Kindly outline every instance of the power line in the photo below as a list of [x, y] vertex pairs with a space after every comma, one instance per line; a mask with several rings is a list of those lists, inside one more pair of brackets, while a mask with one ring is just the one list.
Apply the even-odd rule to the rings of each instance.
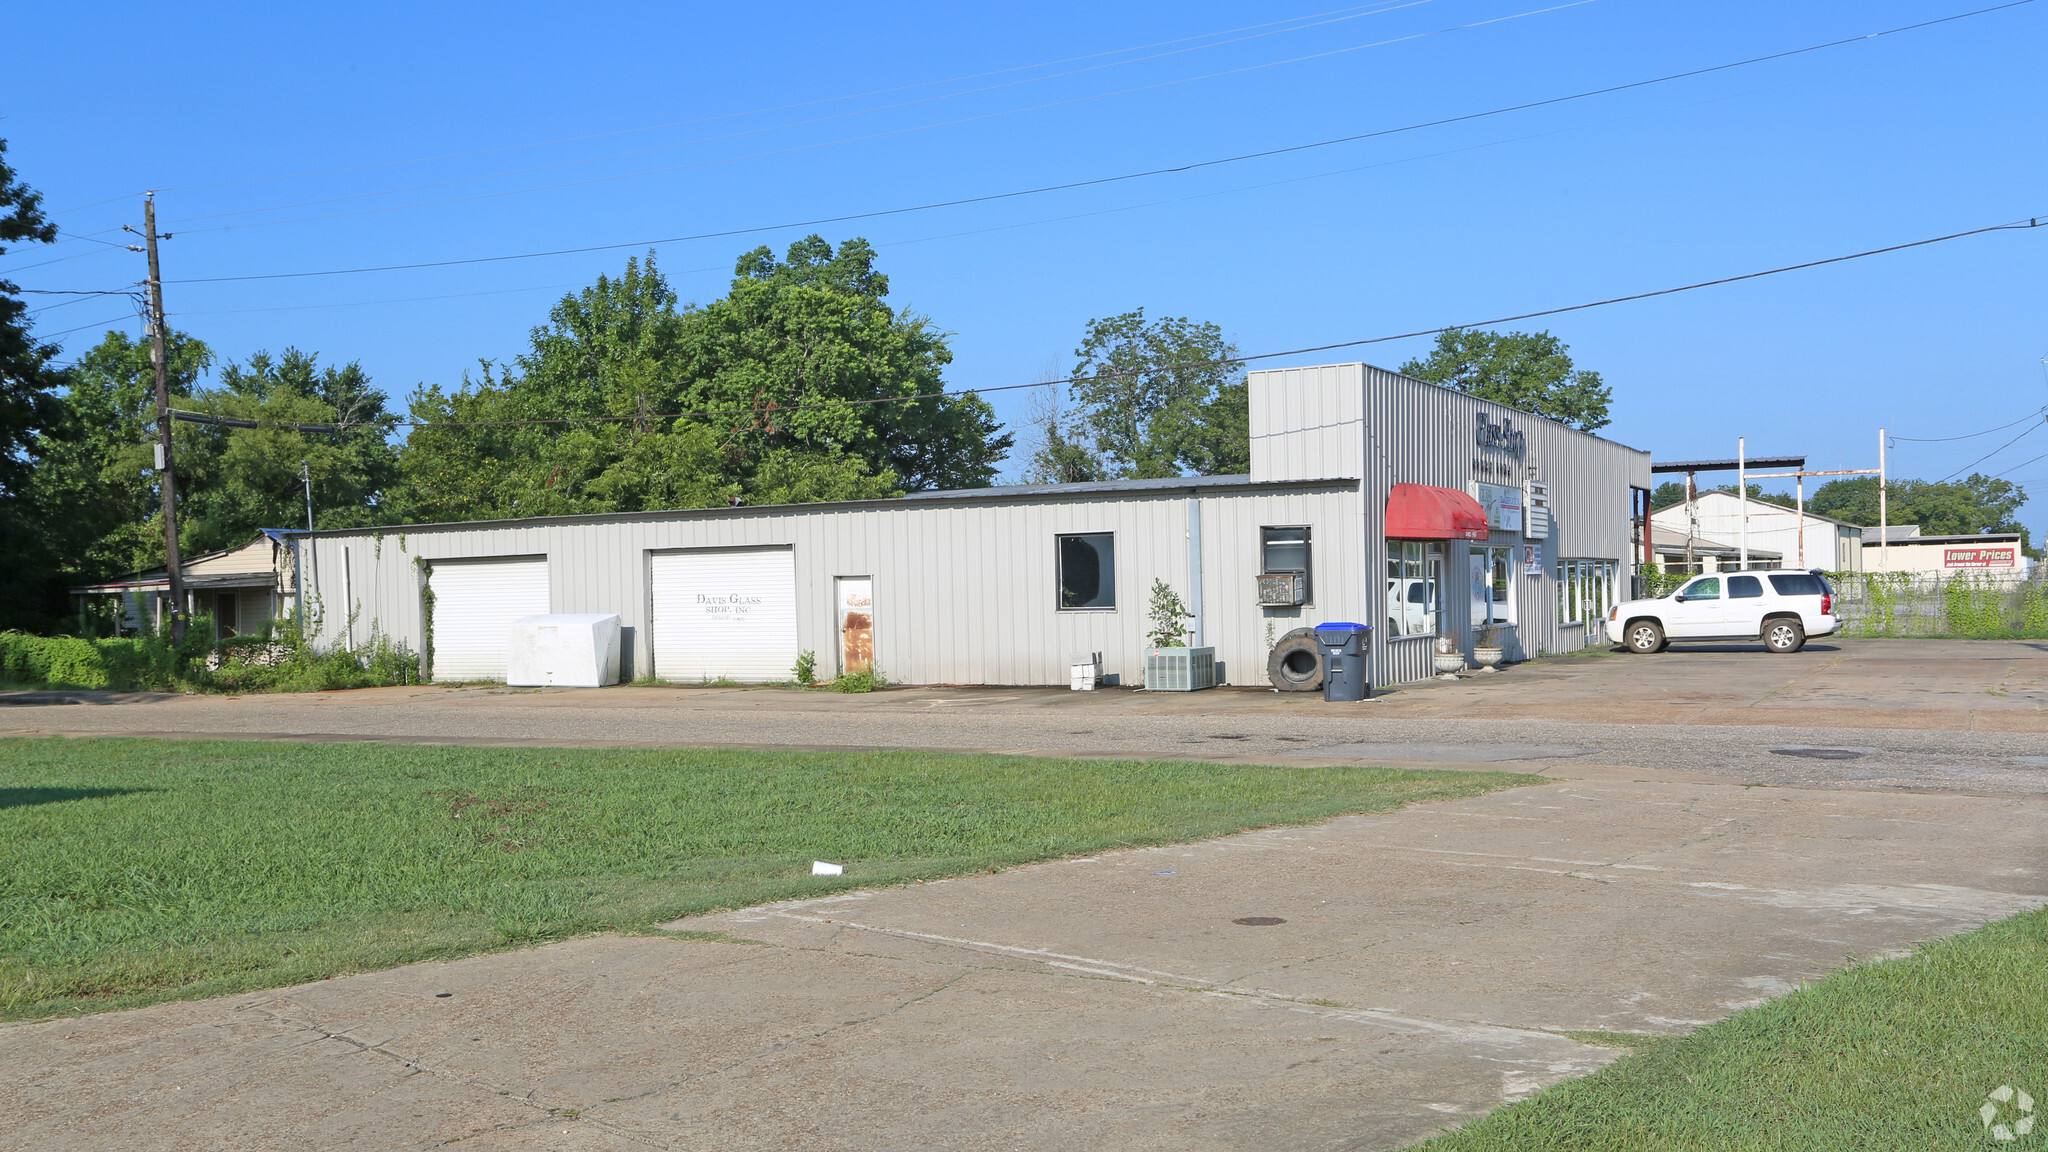
[[131, 314], [78, 326], [74, 328], [48, 333], [34, 333], [34, 339], [49, 339], [88, 329], [116, 323], [134, 318]]
[[[1368, 15], [1428, 3], [1434, 0], [1412, 0], [1361, 5], [1123, 48], [856, 93], [638, 127], [482, 149], [327, 169], [163, 188], [158, 191], [189, 191], [339, 174], [486, 155], [621, 136], [767, 114], [980, 79], [1181, 44], [1304, 21], [1337, 22], [1324, 17], [1357, 18], [1346, 14]], [[128, 198], [122, 196], [52, 213], [59, 215]], [[1310, 23], [1267, 35], [1316, 26]]]
[[1990, 453], [1944, 477], [1941, 482], [1946, 482], [1973, 468], [1999, 453], [2025, 437], [2040, 429], [2044, 425], [2036, 423]]
[[[2048, 459], [2048, 453], [2044, 453], [2007, 469], [1994, 479], [2003, 479], [2009, 476], [2011, 472], [2020, 470], [2044, 459]], [[2044, 481], [2016, 481], [2013, 483], [2032, 483]]]
[[175, 283], [218, 283], [426, 269], [588, 253], [730, 237], [795, 228], [815, 227], [1106, 185], [1309, 151], [1566, 103], [1840, 47], [2030, 4], [2036, 0], [2012, 0], [2003, 4], [1867, 34], [1567, 95], [1381, 130], [1130, 173], [888, 209], [663, 238], [524, 253], [381, 266], [185, 279]]
[[[1257, 361], [1390, 342], [1437, 334], [1455, 329], [1481, 328], [1675, 294], [1856, 260], [1991, 232], [2037, 228], [2041, 218], [2031, 219], [1995, 225], [1843, 255], [1662, 289], [1495, 318], [1400, 333], [1284, 350], [1170, 365], [1174, 368], [1220, 367]], [[677, 413], [495, 420], [385, 421], [382, 426], [419, 428], [442, 427], [548, 425], [755, 416], [825, 408], [854, 407], [1061, 385], [1120, 374], [1100, 373], [1085, 377], [1070, 377], [1018, 384], [936, 391], [893, 397], [828, 401], [727, 410]], [[199, 422], [218, 423], [223, 417], [172, 411], [174, 419], [206, 418]], [[332, 426], [279, 423], [248, 425], [321, 430]]]
[[[361, 200], [568, 168], [850, 119], [1137, 63], [1278, 34], [1268, 33], [1037, 77], [874, 107], [614, 153], [473, 176], [465, 176], [399, 188], [179, 218], [171, 223], [187, 223]], [[193, 231], [282, 224], [464, 202], [674, 172], [899, 135], [1091, 101], [1293, 63], [1477, 27], [1518, 17], [1511, 16], [1272, 62], [1043, 104], [750, 154], [570, 182], [405, 205], [397, 205], [245, 225], [227, 225]], [[1410, 0], [1375, 11], [1337, 17], [1345, 21], [1436, 1]], [[1576, 7], [1596, 0], [1573, 0], [1557, 7]], [[1317, 26], [1312, 22], [1282, 31], [1296, 31]], [[1558, 10], [1550, 7], [1526, 15]]]
[[[1316, 173], [1167, 198], [1005, 224], [880, 242], [876, 246], [884, 251], [905, 246], [1070, 221], [1189, 202], [1384, 168], [1533, 140], [1638, 118], [1658, 112], [1650, 109], [1587, 124], [1558, 128]], [[515, 289], [365, 301], [347, 301], [250, 309], [183, 311], [169, 313], [175, 316], [197, 316], [376, 305], [403, 302], [419, 302], [555, 288], [575, 288], [582, 284], [562, 284]], [[730, 270], [731, 264], [724, 264], [683, 269], [663, 269], [665, 275], [678, 276]], [[1734, 97], [1723, 95], [1673, 107], [1690, 108]]]
[[1890, 439], [1897, 441], [1928, 443], [1957, 441], [1979, 437], [2007, 429], [2040, 417], [2046, 409], [2040, 409], [2012, 422], [1979, 432], [1958, 436], [1935, 438], [1918, 438], [1893, 435]]

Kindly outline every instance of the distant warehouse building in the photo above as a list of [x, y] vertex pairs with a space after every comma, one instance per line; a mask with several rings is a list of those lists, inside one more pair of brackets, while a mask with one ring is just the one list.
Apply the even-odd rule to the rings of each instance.
[[679, 682], [787, 680], [800, 652], [815, 652], [821, 676], [868, 662], [898, 683], [1066, 684], [1072, 653], [1101, 652], [1104, 672], [1131, 686], [1141, 681], [1151, 586], [1163, 580], [1191, 607], [1191, 645], [1213, 648], [1221, 683], [1265, 684], [1269, 652], [1293, 630], [1327, 620], [1373, 624], [1373, 682], [1396, 683], [1430, 676], [1433, 637], [1450, 635], [1468, 652], [1477, 628], [1498, 623], [1511, 658], [1581, 648], [1624, 586], [1639, 538], [1631, 509], [1649, 485], [1649, 454], [1542, 419], [1361, 363], [1250, 373], [1251, 475], [930, 492], [877, 501], [540, 518], [294, 534], [318, 642], [364, 644], [373, 631], [427, 653], [436, 680], [503, 679], [510, 623], [533, 613], [617, 613], [623, 623], [622, 676]]

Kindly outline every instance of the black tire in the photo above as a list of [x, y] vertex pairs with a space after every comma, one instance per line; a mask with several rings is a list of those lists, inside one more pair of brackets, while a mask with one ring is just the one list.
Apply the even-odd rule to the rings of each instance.
[[1270, 683], [1280, 692], [1318, 692], [1323, 686], [1325, 671], [1321, 648], [1316, 642], [1313, 629], [1301, 628], [1289, 632], [1276, 643], [1268, 656], [1268, 674]]
[[1777, 654], [1791, 654], [1800, 651], [1806, 642], [1806, 635], [1801, 621], [1787, 616], [1764, 620], [1762, 638], [1768, 651]]
[[1665, 633], [1660, 624], [1653, 620], [1641, 619], [1630, 622], [1624, 630], [1623, 643], [1630, 652], [1640, 654], [1649, 654], [1663, 651], [1668, 643]]

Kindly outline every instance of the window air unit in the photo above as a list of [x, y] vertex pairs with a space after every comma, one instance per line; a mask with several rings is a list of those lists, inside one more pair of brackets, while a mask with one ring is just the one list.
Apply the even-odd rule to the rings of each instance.
[[1305, 601], [1305, 575], [1301, 573], [1280, 573], [1276, 574], [1262, 574], [1257, 577], [1258, 602], [1262, 607], [1288, 607], [1302, 605]]

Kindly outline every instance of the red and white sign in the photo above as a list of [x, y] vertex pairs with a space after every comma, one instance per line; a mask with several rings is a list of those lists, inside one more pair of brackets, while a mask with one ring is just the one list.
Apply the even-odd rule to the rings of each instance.
[[2011, 547], [1991, 547], [1987, 548], [1949, 548], [1945, 550], [1944, 563], [1945, 568], [1978, 568], [2011, 567], [2015, 565], [2015, 549]]

